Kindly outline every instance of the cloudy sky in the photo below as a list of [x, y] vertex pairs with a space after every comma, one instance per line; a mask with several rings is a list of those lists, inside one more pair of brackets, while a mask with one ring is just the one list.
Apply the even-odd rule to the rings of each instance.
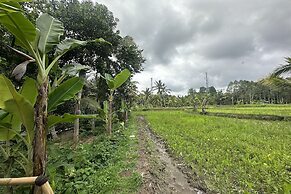
[[123, 35], [130, 35], [143, 50], [147, 61], [144, 65], [144, 71], [133, 78], [139, 82], [140, 91], [150, 86], [150, 77], [154, 80], [162, 80], [171, 89], [173, 94], [186, 94], [189, 88], [198, 88], [205, 85], [205, 72], [208, 72], [209, 84], [219, 88], [224, 88], [231, 81], [236, 79], [257, 80], [267, 75], [279, 64], [284, 63], [284, 57], [291, 56], [291, 0], [285, 0], [162, 0], [97, 0], [98, 3], [105, 4], [119, 20], [118, 27]]

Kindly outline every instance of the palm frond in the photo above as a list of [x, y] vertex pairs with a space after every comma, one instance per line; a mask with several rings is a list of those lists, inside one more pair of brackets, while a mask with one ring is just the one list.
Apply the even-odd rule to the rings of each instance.
[[276, 87], [288, 86], [290, 87], [291, 86], [291, 82], [289, 78], [287, 79], [279, 77], [275, 77], [271, 75], [271, 76], [265, 78], [259, 81], [259, 83], [260, 83], [267, 86], [278, 86]]
[[291, 58], [289, 57], [288, 56], [285, 60], [286, 64], [282, 65], [274, 70], [274, 71], [271, 75], [271, 77], [277, 77], [285, 73], [289, 73], [287, 72], [291, 73]]

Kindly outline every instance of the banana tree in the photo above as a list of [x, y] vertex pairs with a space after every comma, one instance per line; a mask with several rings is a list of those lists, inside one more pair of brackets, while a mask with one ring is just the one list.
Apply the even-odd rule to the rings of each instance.
[[209, 96], [207, 93], [206, 97], [205, 95], [201, 103], [201, 114], [205, 114], [203, 115], [207, 114], [206, 107], [207, 109], [207, 105], [209, 101]]
[[123, 98], [121, 101], [120, 113], [121, 111], [124, 123], [127, 123], [128, 119], [128, 113], [129, 109], [127, 105], [125, 100]]
[[[89, 66], [85, 66], [78, 63], [74, 63], [64, 67], [63, 75], [77, 76], [78, 75], [80, 79], [81, 79], [85, 80], [86, 76], [86, 71], [91, 68]], [[76, 118], [74, 122], [74, 138], [73, 138], [75, 146], [76, 146], [79, 140], [79, 135], [80, 125], [79, 118]], [[80, 115], [81, 113], [81, 106], [82, 90], [80, 90], [77, 95], [76, 99], [75, 112], [76, 115]]]
[[[81, 99], [81, 104], [83, 109], [86, 109], [86, 112], [89, 112], [91, 114], [98, 114], [99, 119], [100, 118], [104, 118], [104, 122], [105, 120], [105, 109], [101, 109], [100, 103], [93, 98], [89, 96]], [[91, 130], [93, 133], [95, 129], [95, 124], [96, 118], [92, 118], [91, 120], [90, 118]]]
[[[8, 167], [5, 172], [6, 176], [10, 178], [12, 167], [15, 163], [24, 170], [26, 176], [31, 176], [33, 163], [32, 162], [32, 154], [34, 129], [25, 123], [29, 123], [29, 120], [33, 120], [34, 115], [28, 110], [24, 109], [20, 112], [24, 105], [22, 101], [28, 101], [33, 106], [36, 100], [37, 92], [36, 81], [27, 77], [20, 91], [16, 91], [11, 81], [4, 76], [0, 74], [0, 90], [9, 97], [9, 93], [13, 96], [10, 100], [0, 99], [0, 105], [4, 102], [4, 110], [0, 110], [0, 141], [7, 141], [5, 146], [0, 145], [0, 151], [3, 155]], [[50, 111], [54, 110], [56, 106], [73, 97], [81, 90], [83, 83], [79, 82], [79, 78], [75, 77], [67, 80], [49, 94], [49, 101], [48, 106]], [[74, 115], [66, 114], [62, 116], [49, 115], [48, 120], [47, 129], [52, 127], [57, 124], [63, 122], [72, 122], [77, 118], [89, 118], [96, 117], [96, 115]], [[9, 103], [11, 101], [15, 102], [15, 107], [19, 107], [14, 111]], [[27, 154], [19, 149], [24, 144], [27, 151]], [[10, 144], [11, 139], [17, 140], [17, 144]], [[73, 85], [70, 83], [76, 83], [75, 87], [68, 88], [67, 86]], [[25, 130], [24, 132], [21, 128], [22, 124]], [[6, 86], [2, 84], [5, 82]], [[27, 105], [26, 108], [31, 106]]]
[[[68, 64], [61, 68], [61, 75], [57, 76], [56, 76], [51, 88], [49, 89], [53, 90], [61, 84], [67, 77], [71, 76], [76, 77], [79, 73], [79, 78], [83, 80], [85, 80], [86, 75], [86, 71], [91, 68], [89, 66], [85, 66], [78, 63], [70, 63], [72, 64]], [[79, 130], [79, 118], [77, 118], [75, 119], [74, 130], [74, 142], [76, 143], [78, 142]], [[81, 90], [80, 90], [77, 95], [75, 110], [75, 114], [80, 114], [80, 103], [82, 92]], [[53, 127], [52, 126], [51, 131], [53, 138], [57, 138], [55, 127]]]
[[200, 104], [201, 104], [200, 100], [196, 95], [193, 100], [193, 108], [194, 112], [197, 112], [199, 105]]
[[[112, 132], [112, 128], [113, 106], [114, 93], [116, 89], [120, 87], [130, 76], [131, 74], [129, 70], [127, 68], [119, 73], [113, 78], [110, 74], [105, 74], [105, 76], [103, 78], [105, 79], [109, 89], [108, 108], [108, 113], [106, 117], [107, 119], [107, 123], [106, 127], [108, 134], [111, 134]], [[106, 111], [107, 113], [107, 110]]]
[[[19, 91], [16, 91], [12, 83], [4, 76], [0, 74], [0, 88], [1, 92], [0, 107], [2, 109], [0, 112], [0, 141], [6, 141], [5, 147], [0, 146], [0, 150], [5, 158], [5, 160], [10, 161], [9, 168], [6, 169], [6, 175], [9, 176], [11, 171], [12, 162], [15, 161], [18, 165], [22, 167], [26, 175], [31, 175], [32, 171], [32, 153], [33, 131], [33, 109], [31, 105], [35, 103], [37, 95], [37, 91], [36, 84], [34, 80], [30, 78], [26, 78], [22, 87]], [[22, 153], [17, 150], [21, 144], [20, 143], [12, 148], [10, 140], [14, 138], [19, 140], [16, 141], [24, 143], [27, 153]], [[21, 134], [21, 125], [24, 125], [26, 129], [26, 134], [24, 138]], [[20, 156], [20, 159], [14, 156], [16, 155]], [[14, 161], [9, 159], [14, 158]]]
[[[75, 145], [76, 146], [79, 140], [79, 136], [80, 126], [79, 118], [76, 118], [74, 122], [74, 139], [73, 137]], [[75, 113], [76, 115], [80, 115], [81, 113], [81, 105], [82, 91], [79, 91], [79, 94], [78, 92], [76, 102], [75, 109]], [[86, 77], [86, 72], [84, 69], [79, 71], [79, 76], [81, 79], [85, 79]]]
[[[25, 74], [26, 68], [29, 63], [35, 63], [38, 69], [37, 82], [36, 82], [38, 94], [34, 108], [32, 103], [22, 95], [13, 96], [14, 90], [7, 90], [3, 91], [3, 88], [12, 88], [7, 86], [7, 80], [2, 78], [1, 89], [0, 108], [13, 115], [13, 119], [17, 120], [11, 125], [21, 125], [21, 123], [27, 128], [31, 129], [35, 128], [34, 132], [33, 149], [33, 175], [37, 176], [45, 173], [47, 156], [46, 151], [46, 135], [48, 128], [48, 111], [53, 110], [59, 104], [63, 102], [66, 97], [70, 97], [70, 95], [66, 96], [63, 92], [56, 89], [48, 96], [49, 76], [50, 72], [64, 54], [75, 47], [84, 45], [89, 42], [72, 39], [66, 39], [59, 41], [64, 32], [63, 23], [47, 14], [42, 14], [36, 21], [36, 27], [23, 15], [19, 2], [24, 0], [0, 0], [0, 22], [10, 33], [14, 35], [17, 45], [24, 49], [28, 54], [22, 52], [14, 48], [13, 50], [23, 56], [26, 60], [15, 68], [14, 75], [19, 79]], [[76, 86], [82, 85], [82, 81], [73, 78], [69, 81], [66, 81], [66, 88], [76, 91]], [[54, 51], [53, 59], [49, 60], [48, 53]], [[97, 39], [98, 42], [104, 42], [104, 39]]]

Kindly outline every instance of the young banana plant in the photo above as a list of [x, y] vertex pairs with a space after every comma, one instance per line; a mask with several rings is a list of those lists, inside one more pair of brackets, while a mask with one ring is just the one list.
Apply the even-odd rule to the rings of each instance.
[[123, 98], [121, 101], [120, 113], [121, 111], [124, 123], [126, 123], [128, 120], [128, 112], [129, 110], [125, 100]]
[[[7, 160], [10, 158], [15, 158], [15, 162], [22, 167], [26, 175], [28, 176], [32, 174], [32, 154], [33, 130], [33, 110], [30, 104], [34, 104], [36, 100], [37, 94], [36, 81], [30, 78], [26, 78], [22, 87], [19, 91], [16, 91], [12, 83], [4, 76], [0, 74], [0, 84], [1, 96], [4, 97], [0, 99], [0, 106], [5, 110], [0, 110], [0, 141], [6, 141], [5, 148], [0, 145], [0, 149]], [[24, 143], [27, 152], [26, 154], [18, 151], [18, 147]], [[25, 138], [21, 133], [21, 128], [22, 124], [25, 128]], [[10, 141], [12, 139], [17, 139], [18, 144], [11, 144]], [[6, 169], [9, 173], [10, 168]]]
[[103, 78], [105, 79], [109, 89], [108, 107], [108, 111], [105, 112], [108, 114], [104, 114], [108, 116], [106, 116], [106, 120], [107, 122], [106, 127], [108, 134], [112, 135], [112, 127], [113, 109], [113, 104], [114, 94], [115, 90], [121, 86], [130, 76], [131, 74], [129, 70], [127, 68], [119, 73], [113, 78], [110, 74], [105, 74], [105, 76]]
[[[23, 2], [23, 0], [0, 0], [0, 22], [15, 38], [15, 43], [27, 52], [27, 54], [13, 48], [14, 51], [23, 56], [26, 60], [15, 68], [14, 75], [19, 79], [24, 75], [28, 64], [33, 62], [37, 65], [38, 71], [36, 86], [38, 95], [34, 106], [24, 95], [17, 93], [11, 83], [3, 76], [0, 77], [0, 89], [1, 93], [0, 102], [0, 108], [12, 115], [15, 122], [11, 122], [13, 127], [18, 127], [22, 124], [30, 131], [34, 129], [33, 150], [33, 175], [37, 176], [45, 173], [47, 153], [46, 152], [46, 136], [48, 128], [53, 124], [55, 124], [61, 120], [68, 120], [72, 119], [72, 115], [65, 115], [62, 117], [54, 116], [48, 122], [48, 111], [54, 110], [57, 106], [65, 100], [71, 97], [73, 92], [77, 92], [83, 87], [83, 82], [78, 78], [73, 78], [63, 83], [63, 87], [60, 86], [48, 95], [49, 79], [49, 75], [51, 70], [61, 57], [70, 50], [78, 46], [86, 45], [89, 42], [106, 42], [102, 39], [97, 39], [93, 41], [83, 41], [72, 39], [66, 39], [59, 41], [64, 32], [63, 23], [47, 14], [42, 14], [36, 21], [36, 26], [29, 21], [24, 15], [19, 2]], [[53, 59], [49, 59], [48, 53], [54, 51]], [[62, 89], [70, 88], [70, 92], [64, 93]]]
[[193, 108], [194, 112], [197, 112], [198, 110], [199, 104], [201, 104], [200, 99], [198, 97], [194, 97], [193, 102]]
[[[60, 69], [58, 70], [61, 70], [61, 74], [56, 76], [52, 84], [49, 88], [49, 93], [50, 93], [56, 89], [63, 81], [69, 77], [76, 77], [81, 72], [85, 72], [85, 75], [88, 69], [90, 69], [90, 67], [82, 65], [78, 63], [71, 63], [73, 64], [68, 64], [64, 66]], [[58, 138], [55, 130], [55, 126], [54, 126], [50, 128], [50, 131], [54, 139]], [[77, 118], [76, 117], [75, 122], [77, 121], [78, 123], [79, 118]], [[82, 94], [81, 93], [81, 91], [79, 91], [78, 95]], [[79, 99], [76, 100], [78, 101], [77, 105], [79, 105]], [[56, 71], [57, 75], [59, 71]], [[84, 78], [83, 78], [79, 76], [82, 79], [86, 79]]]

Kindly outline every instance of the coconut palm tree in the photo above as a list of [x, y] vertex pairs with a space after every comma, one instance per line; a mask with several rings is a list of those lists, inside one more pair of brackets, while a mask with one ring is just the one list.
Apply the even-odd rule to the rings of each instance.
[[[281, 65], [272, 72], [271, 75], [261, 80], [260, 81], [261, 84], [266, 85], [272, 88], [273, 91], [284, 91], [286, 87], [287, 88], [291, 86], [291, 76], [283, 77], [281, 76], [284, 74], [290, 74], [291, 72], [291, 57], [284, 58], [286, 63], [287, 64]], [[281, 98], [283, 99], [279, 102], [284, 102], [284, 98]], [[271, 101], [277, 101], [277, 102], [279, 101], [274, 99]]]
[[156, 81], [155, 82], [155, 86], [152, 88], [155, 90], [157, 90], [157, 94], [161, 95], [165, 95], [169, 94], [171, 90], [167, 88], [167, 86], [160, 80]]
[[145, 98], [146, 103], [149, 99], [151, 95], [151, 89], [149, 88], [145, 88], [147, 89], [142, 91], [142, 92]]
[[167, 86], [160, 80], [156, 81], [155, 82], [155, 86], [152, 88], [155, 90], [157, 90], [157, 93], [160, 98], [161, 104], [161, 106], [164, 106], [165, 105], [164, 98], [166, 95], [167, 97], [168, 93], [169, 95], [171, 90], [167, 88]]

